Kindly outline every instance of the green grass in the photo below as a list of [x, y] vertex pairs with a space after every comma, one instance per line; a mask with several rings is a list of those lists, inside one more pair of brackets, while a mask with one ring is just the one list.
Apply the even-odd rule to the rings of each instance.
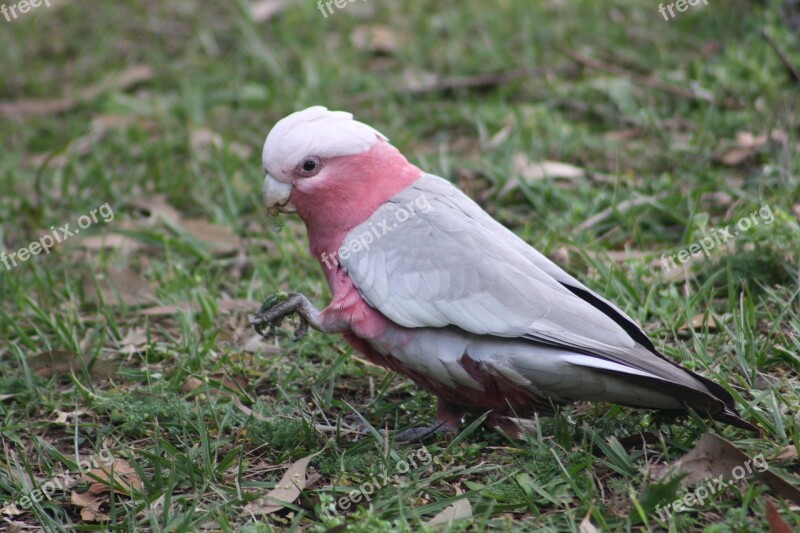
[[[407, 380], [363, 363], [340, 337], [314, 333], [298, 343], [285, 334], [250, 351], [252, 302], [229, 310], [232, 300], [260, 301], [277, 290], [304, 292], [322, 307], [330, 297], [319, 266], [309, 254], [303, 226], [297, 218], [270, 219], [260, 204], [260, 149], [271, 126], [288, 113], [315, 103], [346, 110], [385, 133], [416, 165], [454, 181], [504, 224], [639, 320], [665, 355], [723, 384], [737, 396], [743, 415], [766, 430], [760, 439], [729, 427], [713, 428], [751, 456], [764, 452], [772, 467], [797, 484], [798, 461], [773, 459], [785, 446], [799, 444], [800, 371], [798, 85], [760, 34], [765, 28], [794, 62], [800, 65], [800, 40], [786, 24], [792, 2], [717, 0], [665, 22], [653, 2], [530, 1], [356, 2], [324, 18], [311, 1], [295, 3], [267, 23], [254, 23], [242, 3], [145, 1], [43, 6], [9, 23], [0, 17], [3, 48], [0, 102], [71, 97], [134, 65], [148, 65], [153, 76], [130, 87], [90, 95], [65, 112], [0, 120], [5, 155], [0, 159], [0, 247], [9, 253], [108, 202], [115, 218], [93, 225], [52, 251], [0, 272], [0, 509], [56, 476], [71, 476], [78, 484], [6, 520], [50, 530], [227, 531], [319, 530], [346, 525], [354, 531], [422, 530], [426, 521], [461, 497], [472, 503], [472, 518], [452, 525], [451, 530], [576, 530], [586, 515], [601, 530], [767, 530], [767, 486], [751, 478], [665, 524], [653, 508], [682, 496], [687, 489], [649, 482], [647, 469], [682, 457], [708, 427], [696, 418], [664, 422], [646, 412], [606, 405], [579, 405], [538, 421], [538, 434], [517, 442], [475, 424], [426, 444], [433, 462], [395, 478], [394, 465], [420, 447], [387, 441], [379, 429], [418, 426], [433, 417], [434, 399]], [[78, 459], [104, 449], [131, 465], [142, 488], [101, 497], [105, 522], [83, 519], [69, 493], [85, 493], [93, 480], [80, 478]], [[689, 276], [664, 276], [659, 258], [686, 248], [714, 229], [731, 224], [768, 205], [776, 220], [749, 230], [692, 265]], [[321, 476], [292, 505], [267, 517], [253, 518], [243, 508], [275, 487], [290, 463], [317, 452], [308, 473]], [[485, 88], [414, 93], [404, 89], [410, 72], [459, 77], [537, 68], [531, 76]], [[151, 305], [187, 305], [162, 315], [143, 315], [135, 301], [123, 306], [93, 273], [129, 272], [117, 291], [130, 292], [136, 272], [155, 293]], [[683, 97], [575, 63], [570, 50], [641, 75], [714, 94], [714, 102]], [[584, 178], [538, 180], [498, 194], [519, 172], [520, 153], [529, 161], [558, 160], [587, 169]], [[319, 508], [383, 473], [394, 480], [335, 519], [322, 518]], [[784, 132], [733, 166], [719, 161], [739, 132], [761, 133]], [[183, 219], [200, 218], [228, 231], [221, 238], [187, 230], [181, 222], [147, 214], [160, 194]], [[397, 44], [388, 54], [376, 55], [350, 39], [358, 27], [389, 26]], [[95, 236], [122, 234], [139, 249], [86, 249]], [[358, 437], [336, 430], [346, 415], [362, 416], [376, 431]], [[613, 439], [655, 430], [659, 437], [644, 449], [621, 449]], [[800, 528], [798, 505], [779, 499], [776, 507], [792, 529]], [[206, 241], [230, 241], [238, 237], [233, 254], [216, 254]], [[580, 224], [608, 207], [611, 215], [583, 230]], [[680, 327], [697, 316], [712, 318], [714, 326]], [[219, 135], [219, 147], [201, 142], [204, 129]], [[619, 204], [641, 196], [652, 201], [622, 210]]]

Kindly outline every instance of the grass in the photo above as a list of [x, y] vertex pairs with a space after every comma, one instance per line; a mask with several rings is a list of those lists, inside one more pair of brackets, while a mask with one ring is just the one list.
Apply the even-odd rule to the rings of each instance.
[[[330, 296], [298, 219], [269, 219], [260, 204], [260, 146], [275, 120], [313, 103], [346, 110], [385, 133], [416, 165], [456, 182], [495, 217], [641, 322], [665, 355], [721, 383], [735, 394], [745, 417], [765, 429], [761, 439], [727, 426], [713, 429], [751, 456], [764, 452], [772, 467], [797, 484], [797, 459], [776, 459], [787, 446], [799, 444], [800, 336], [798, 273], [800, 186], [797, 176], [797, 84], [759, 33], [765, 28], [795, 63], [800, 63], [797, 34], [788, 27], [793, 2], [721, 0], [664, 21], [654, 5], [628, 1], [356, 2], [323, 18], [313, 2], [296, 3], [262, 24], [249, 17], [246, 3], [144, 1], [43, 6], [11, 22], [0, 19], [4, 45], [0, 111], [19, 112], [23, 98], [39, 102], [33, 113], [0, 121], [5, 153], [0, 163], [0, 240], [7, 254], [108, 202], [114, 220], [100, 220], [53, 251], [0, 271], [0, 506], [15, 502], [54, 477], [76, 483], [16, 515], [2, 514], [8, 528], [39, 525], [48, 530], [228, 531], [321, 530], [387, 531], [424, 529], [426, 521], [461, 498], [469, 499], [473, 515], [448, 529], [576, 531], [585, 517], [601, 530], [766, 530], [769, 487], [751, 478], [715, 495], [702, 506], [662, 522], [654, 507], [683, 496], [687, 489], [652, 482], [647, 471], [685, 455], [708, 427], [696, 418], [665, 422], [646, 412], [605, 405], [579, 405], [538, 421], [538, 433], [519, 442], [470, 423], [460, 435], [426, 443], [433, 462], [395, 478], [395, 465], [420, 447], [395, 444], [377, 430], [417, 426], [433, 417], [434, 400], [407, 380], [363, 363], [339, 337], [314, 333], [299, 343], [288, 336], [255, 344], [247, 320], [259, 301], [277, 290], [301, 291], [323, 306]], [[663, 271], [660, 260], [768, 205], [775, 221], [760, 224], [682, 270]], [[253, 517], [244, 507], [277, 486], [288, 464], [318, 452], [307, 471], [313, 482], [293, 504], [267, 516]], [[113, 492], [100, 490], [95, 510], [71, 502], [71, 492], [82, 494], [98, 480], [81, 477], [80, 461], [105, 449], [131, 469]], [[446, 79], [535, 68], [531, 75], [482, 87], [411, 92], [408, 81], [431, 73]], [[499, 192], [538, 160], [562, 161], [586, 170], [584, 177], [513, 182], [507, 195]], [[319, 509], [381, 474], [393, 479], [364, 502], [329, 520]], [[84, 91], [137, 64], [151, 70], [131, 86]], [[362, 416], [377, 431], [359, 437], [340, 431], [343, 416]], [[572, 52], [630, 71], [637, 79], [578, 64]], [[794, 529], [800, 528], [798, 505], [778, 498], [779, 515]], [[626, 448], [614, 440], [644, 432], [657, 435], [645, 448]], [[648, 87], [641, 77], [696, 90], [697, 98]], [[43, 111], [40, 99], [76, 98], [57, 113]], [[382, 26], [378, 36], [381, 54], [370, 49], [369, 36]], [[606, 209], [608, 216], [581, 229], [581, 224]], [[768, 139], [736, 141], [739, 131]], [[142, 314], [142, 308], [164, 305], [162, 314]], [[118, 240], [100, 247], [98, 237], [109, 234]], [[625, 209], [626, 202], [643, 197], [649, 200]]]

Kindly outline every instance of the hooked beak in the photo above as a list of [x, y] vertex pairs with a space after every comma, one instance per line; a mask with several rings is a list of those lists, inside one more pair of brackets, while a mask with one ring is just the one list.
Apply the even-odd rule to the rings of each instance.
[[292, 185], [281, 182], [277, 180], [270, 175], [266, 173], [263, 190], [263, 201], [270, 215], [275, 216], [280, 212], [287, 213], [293, 213], [297, 210], [289, 202], [292, 191]]

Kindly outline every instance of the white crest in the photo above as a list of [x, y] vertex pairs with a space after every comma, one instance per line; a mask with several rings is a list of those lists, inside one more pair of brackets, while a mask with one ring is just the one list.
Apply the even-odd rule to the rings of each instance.
[[353, 119], [352, 114], [341, 111], [330, 111], [322, 106], [314, 106], [289, 115], [278, 122], [267, 136], [262, 153], [262, 161], [265, 169], [276, 177], [293, 169], [305, 156], [312, 155], [324, 158], [359, 154], [368, 151], [378, 140], [389, 141], [386, 137], [371, 127]]

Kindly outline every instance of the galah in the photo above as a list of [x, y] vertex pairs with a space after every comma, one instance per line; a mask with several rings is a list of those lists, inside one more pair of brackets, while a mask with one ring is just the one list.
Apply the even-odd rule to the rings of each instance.
[[570, 275], [493, 218], [454, 185], [411, 164], [381, 133], [344, 112], [314, 106], [285, 117], [270, 130], [263, 148], [264, 185], [263, 200], [269, 212], [297, 213], [306, 225], [312, 255], [321, 262], [333, 299], [321, 312], [305, 295], [293, 293], [265, 304], [250, 321], [260, 333], [279, 324], [284, 317], [297, 313], [301, 320], [300, 335], [309, 327], [326, 333], [341, 333], [352, 347], [374, 363], [404, 375], [439, 398], [435, 421], [431, 427], [409, 429], [398, 436], [401, 441], [420, 438], [438, 431], [456, 431], [467, 412], [488, 413], [487, 423], [511, 431], [520, 428], [507, 422], [532, 413], [550, 414], [556, 405], [577, 401], [599, 401], [674, 412], [693, 410], [710, 418], [751, 430], [758, 429], [738, 416], [733, 398], [722, 386], [663, 357], [633, 318]]

